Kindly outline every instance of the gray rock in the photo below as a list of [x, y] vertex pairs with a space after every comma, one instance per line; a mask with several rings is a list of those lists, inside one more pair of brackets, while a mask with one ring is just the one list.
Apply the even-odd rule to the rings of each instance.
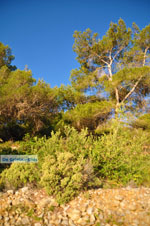
[[135, 211], [136, 209], [136, 205], [134, 204], [130, 204], [129, 206], [128, 204], [128, 209], [132, 211]]
[[69, 217], [74, 221], [77, 221], [81, 216], [81, 212], [76, 210], [75, 211], [68, 213]]
[[76, 226], [72, 220], [73, 219], [69, 219], [69, 226]]
[[77, 221], [77, 223], [78, 225], [87, 226], [87, 223], [85, 219], [81, 218]]
[[91, 215], [93, 211], [93, 207], [89, 207], [87, 210], [87, 212], [90, 216]]
[[7, 221], [9, 221], [9, 217], [5, 217], [4, 219], [5, 223]]
[[116, 195], [118, 196], [115, 196], [115, 199], [119, 201], [121, 201], [125, 198], [124, 197], [120, 195]]
[[35, 204], [34, 203], [31, 199], [24, 199], [24, 204], [29, 207], [33, 208]]
[[35, 223], [34, 226], [42, 226], [41, 223]]
[[42, 218], [44, 216], [44, 212], [43, 212], [39, 215], [37, 216], [40, 218]]
[[100, 220], [103, 220], [104, 217], [102, 213], [99, 213], [98, 216]]
[[4, 193], [2, 192], [0, 192], [0, 197], [3, 196]]
[[14, 193], [14, 191], [12, 190], [8, 190], [7, 193], [9, 195], [13, 195]]
[[24, 187], [21, 189], [22, 193], [26, 193], [29, 189], [28, 187]]
[[90, 223], [92, 223], [92, 225], [95, 221], [95, 216], [92, 214], [91, 213], [90, 219]]
[[47, 226], [49, 223], [48, 219], [45, 219], [44, 222]]
[[62, 225], [67, 226], [69, 225], [69, 221], [67, 220], [63, 220], [61, 223]]
[[44, 198], [41, 200], [40, 201], [38, 204], [38, 206], [43, 207], [43, 208], [50, 204], [50, 205], [55, 206], [57, 206], [56, 201], [55, 203], [54, 199], [50, 198]]
[[10, 226], [10, 224], [9, 223], [5, 223], [5, 226]]
[[29, 217], [26, 217], [22, 218], [22, 224], [25, 225], [29, 224], [30, 222], [28, 218]]

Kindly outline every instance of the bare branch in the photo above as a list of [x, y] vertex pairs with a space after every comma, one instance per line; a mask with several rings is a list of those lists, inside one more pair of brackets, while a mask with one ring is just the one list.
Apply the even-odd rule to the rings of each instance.
[[130, 91], [124, 98], [121, 103], [125, 103], [124, 102], [134, 91], [137, 86], [141, 80], [143, 76], [140, 76], [140, 77], [134, 85]]
[[115, 88], [115, 96], [116, 94], [117, 105], [119, 105], [119, 95], [118, 88]]
[[109, 63], [103, 59], [102, 58], [102, 57], [98, 55], [98, 54], [94, 52], [93, 55], [95, 55], [104, 63], [108, 65]]
[[149, 47], [147, 47], [144, 52], [143, 65], [144, 66], [145, 65], [147, 50], [148, 52]]
[[123, 47], [119, 49], [116, 53], [112, 59], [113, 62], [114, 60], [121, 51], [122, 51]]

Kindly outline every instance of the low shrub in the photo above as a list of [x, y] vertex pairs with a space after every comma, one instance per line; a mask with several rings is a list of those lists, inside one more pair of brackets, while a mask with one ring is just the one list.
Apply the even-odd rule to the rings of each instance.
[[[48, 194], [53, 195], [54, 195], [59, 203], [63, 203], [68, 201], [70, 200], [75, 196], [82, 190], [86, 190], [89, 185], [91, 186], [92, 181], [95, 185], [93, 170], [92, 166], [89, 161], [83, 158], [82, 155], [77, 158], [72, 153], [68, 152], [63, 152], [61, 153], [57, 152], [55, 156], [47, 156], [42, 166], [42, 170], [41, 185], [46, 188]], [[88, 163], [88, 167], [87, 169], [87, 165]]]
[[50, 195], [54, 195], [59, 203], [67, 202], [77, 195], [81, 191], [93, 187], [102, 187], [102, 182], [107, 185], [108, 183], [113, 184], [118, 184], [122, 186], [128, 184], [131, 180], [137, 185], [145, 184], [146, 186], [150, 185], [149, 167], [150, 163], [150, 155], [143, 153], [143, 146], [149, 142], [147, 137], [143, 131], [139, 130], [131, 130], [131, 128], [124, 127], [116, 120], [113, 124], [108, 135], [104, 134], [99, 137], [94, 137], [88, 134], [87, 130], [82, 130], [81, 132], [77, 132], [74, 128], [65, 127], [62, 136], [60, 132], [52, 133], [51, 138], [48, 139], [44, 138], [34, 138], [34, 140], [26, 141], [26, 144], [20, 145], [20, 150], [24, 151], [28, 149], [28, 154], [38, 154], [38, 163], [23, 164], [13, 163], [8, 169], [4, 169], [0, 176], [0, 185], [4, 187], [13, 187], [17, 188], [25, 185], [29, 183], [35, 184], [44, 187]]
[[111, 132], [107, 135], [105, 134], [95, 141], [92, 148], [90, 155], [94, 166], [94, 170], [97, 175], [102, 178], [106, 180], [112, 180], [116, 181], [125, 185], [131, 180], [135, 181], [137, 184], [141, 184], [143, 180], [144, 182], [143, 166], [149, 165], [150, 158], [149, 154], [148, 156], [144, 155], [143, 150], [144, 145], [147, 141], [147, 137], [140, 130], [134, 131], [128, 128], [123, 128], [122, 125], [115, 121], [112, 127]]
[[16, 189], [22, 187], [27, 184], [38, 184], [38, 182], [40, 179], [40, 171], [39, 171], [37, 163], [12, 163], [10, 167], [11, 168], [6, 169], [1, 173], [0, 178], [0, 186], [1, 188], [10, 189]]

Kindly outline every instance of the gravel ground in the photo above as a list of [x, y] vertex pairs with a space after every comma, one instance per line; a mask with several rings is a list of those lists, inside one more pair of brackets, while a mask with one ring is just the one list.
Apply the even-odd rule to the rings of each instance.
[[77, 197], [73, 200], [67, 204], [63, 205], [58, 205], [58, 204], [53, 197], [49, 197], [44, 190], [37, 189], [33, 189], [25, 187], [17, 191], [9, 190], [4, 193], [0, 193], [0, 226], [19, 225], [19, 226], [23, 225], [28, 226], [28, 225], [39, 226], [47, 225], [50, 226], [78, 226], [82, 225], [89, 226], [87, 225], [104, 226], [114, 226], [118, 225], [123, 226], [129, 225], [130, 226], [150, 226], [150, 188], [143, 187], [137, 188], [128, 187], [124, 188], [114, 189], [101, 189], [91, 190], [82, 193]]

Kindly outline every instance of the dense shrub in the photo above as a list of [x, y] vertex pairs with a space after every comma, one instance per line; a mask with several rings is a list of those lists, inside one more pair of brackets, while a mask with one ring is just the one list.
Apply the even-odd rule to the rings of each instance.
[[19, 164], [21, 163], [12, 163], [10, 168], [9, 169], [5, 169], [1, 174], [0, 182], [0, 186], [1, 188], [5, 187], [7, 189], [16, 189], [21, 187], [27, 184], [35, 183], [37, 184], [40, 178], [40, 173], [38, 167], [38, 165], [34, 163], [28, 163], [30, 164], [25, 163]]
[[[66, 152], [66, 151], [61, 153], [57, 152], [55, 156], [50, 156], [52, 155], [47, 156], [42, 167], [42, 171], [41, 184], [46, 188], [47, 192], [51, 195], [55, 195], [59, 203], [67, 202], [80, 192], [79, 191], [86, 189], [91, 182], [94, 182], [93, 168], [89, 161], [85, 160], [82, 156], [82, 155], [77, 158], [76, 157], [76, 156], [69, 152]], [[88, 169], [87, 167], [88, 164]]]
[[44, 187], [50, 195], [54, 195], [59, 203], [66, 202], [70, 200], [82, 190], [88, 189], [89, 187], [100, 186], [108, 181], [113, 181], [118, 184], [125, 185], [132, 181], [138, 185], [143, 184], [150, 186], [150, 171], [149, 167], [150, 163], [150, 155], [145, 154], [143, 147], [148, 141], [148, 139], [144, 132], [140, 130], [131, 130], [131, 128], [124, 127], [116, 119], [110, 130], [109, 134], [104, 134], [98, 138], [88, 134], [87, 130], [83, 130], [79, 133], [73, 128], [65, 127], [62, 136], [60, 132], [52, 133], [51, 138], [48, 139], [44, 138], [35, 138], [31, 141], [30, 139], [23, 142], [23, 143], [20, 147], [20, 151], [38, 155], [39, 162], [36, 164], [31, 163], [29, 164], [21, 164], [13, 163], [10, 168], [3, 171], [0, 176], [0, 185], [6, 187], [20, 187], [26, 184], [31, 183]]
[[[1, 143], [0, 146], [0, 155], [12, 155], [23, 154], [22, 149], [20, 153], [19, 150], [16, 149], [18, 148], [13, 149], [15, 148], [12, 148], [13, 142], [11, 141], [7, 141], [9, 142]], [[0, 163], [0, 174], [5, 168], [9, 168], [10, 166], [10, 164], [4, 164]]]
[[128, 128], [123, 128], [121, 124], [116, 121], [112, 125], [112, 127], [108, 135], [105, 134], [95, 141], [90, 155], [93, 161], [94, 169], [101, 178], [113, 180], [126, 184], [132, 180], [138, 184], [142, 183], [145, 179], [143, 175], [143, 166], [148, 166], [150, 162], [150, 156], [143, 153], [143, 145], [147, 142], [148, 138], [139, 130], [134, 131]]

